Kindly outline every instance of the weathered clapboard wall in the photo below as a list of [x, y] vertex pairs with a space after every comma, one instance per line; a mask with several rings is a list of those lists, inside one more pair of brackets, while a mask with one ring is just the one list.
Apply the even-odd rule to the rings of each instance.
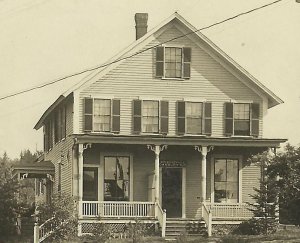
[[[79, 113], [78, 122], [79, 132], [83, 133], [83, 101], [84, 97], [96, 97], [101, 98], [112, 97], [121, 99], [121, 119], [120, 134], [128, 135], [132, 133], [132, 100], [145, 97], [149, 99], [153, 98], [169, 100], [169, 136], [176, 135], [176, 101], [188, 98], [192, 98], [212, 102], [212, 137], [220, 137], [224, 136], [224, 103], [232, 100], [241, 101], [250, 101], [260, 103], [260, 138], [262, 135], [262, 122], [263, 112], [262, 98], [256, 93], [245, 85], [208, 54], [204, 48], [200, 48], [195, 42], [186, 37], [173, 41], [166, 44], [170, 46], [183, 46], [192, 48], [191, 78], [187, 80], [170, 80], [155, 78], [155, 58], [156, 54], [154, 49], [149, 50], [122, 62], [115, 68], [102, 77], [95, 78], [95, 82], [90, 85], [81, 91], [79, 97]], [[145, 48], [153, 46], [175, 37], [184, 34], [171, 22], [163, 33], [145, 47]]]

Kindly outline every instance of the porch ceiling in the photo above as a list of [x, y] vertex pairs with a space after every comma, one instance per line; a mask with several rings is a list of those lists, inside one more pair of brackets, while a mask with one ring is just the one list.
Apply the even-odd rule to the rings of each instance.
[[196, 146], [194, 145], [209, 146], [220, 146], [243, 147], [280, 147], [280, 144], [286, 142], [288, 139], [271, 139], [263, 138], [241, 137], [223, 137], [219, 138], [200, 136], [175, 136], [151, 135], [135, 135], [127, 136], [129, 135], [109, 134], [74, 134], [74, 136], [76, 143], [87, 143], [110, 144], [139, 144], [170, 145], [189, 145]]

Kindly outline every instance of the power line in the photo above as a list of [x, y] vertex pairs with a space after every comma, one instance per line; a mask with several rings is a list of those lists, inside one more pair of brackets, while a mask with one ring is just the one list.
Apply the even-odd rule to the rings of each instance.
[[223, 20], [199, 29], [194, 30], [182, 35], [173, 38], [153, 46], [143, 49], [128, 56], [122, 57], [112, 61], [92, 68], [86, 69], [82, 71], [68, 75], [58, 79], [42, 84], [20, 91], [1, 97], [0, 96], [0, 100], [2, 100], [19, 95], [25, 93], [48, 86], [72, 77], [76, 76], [102, 68], [106, 67], [110, 65], [124, 60], [129, 59], [135, 56], [164, 44], [184, 37], [197, 32], [208, 29], [239, 17], [267, 7], [283, 1], [284, 0], [277, 0], [270, 3], [252, 9], [238, 14], [234, 16], [227, 18]]

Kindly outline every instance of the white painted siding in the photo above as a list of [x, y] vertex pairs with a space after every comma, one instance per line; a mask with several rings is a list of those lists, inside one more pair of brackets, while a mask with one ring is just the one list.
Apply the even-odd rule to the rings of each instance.
[[[83, 98], [92, 95], [102, 96], [112, 95], [116, 98], [121, 99], [121, 130], [120, 134], [126, 135], [131, 134], [132, 128], [132, 100], [142, 96], [151, 96], [163, 99], [169, 100], [169, 135], [176, 135], [176, 101], [188, 97], [203, 99], [212, 102], [212, 137], [223, 137], [224, 103], [233, 100], [248, 100], [261, 103], [261, 118], [262, 116], [262, 99], [229, 72], [222, 67], [219, 63], [212, 58], [202, 49], [186, 37], [167, 43], [170, 45], [192, 47], [191, 79], [187, 80], [163, 80], [155, 77], [155, 50], [150, 50], [125, 61], [85, 89], [80, 93], [79, 104], [79, 131], [83, 133]], [[172, 26], [148, 45], [147, 48], [182, 34], [176, 27]], [[262, 133], [262, 118], [260, 124], [260, 136]]]

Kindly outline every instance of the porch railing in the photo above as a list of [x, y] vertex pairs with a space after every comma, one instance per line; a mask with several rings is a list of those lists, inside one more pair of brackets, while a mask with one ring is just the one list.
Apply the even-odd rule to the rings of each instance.
[[166, 210], [163, 210], [159, 204], [159, 203], [154, 204], [156, 205], [156, 216], [159, 223], [161, 227], [161, 231], [162, 237], [165, 237], [166, 225]]
[[119, 217], [117, 218], [124, 217], [130, 217], [134, 218], [139, 217], [146, 217], [148, 218], [155, 217], [155, 202], [136, 202], [102, 201], [80, 201], [79, 206], [81, 210], [82, 217]]
[[207, 207], [211, 211], [213, 219], [247, 219], [252, 217], [253, 216], [253, 212], [249, 209], [249, 205], [245, 203], [237, 204], [218, 204], [206, 203]]
[[211, 236], [212, 234], [212, 214], [210, 210], [207, 206], [205, 202], [203, 203], [202, 204], [202, 216], [204, 221], [205, 221], [207, 229], [208, 236]]

